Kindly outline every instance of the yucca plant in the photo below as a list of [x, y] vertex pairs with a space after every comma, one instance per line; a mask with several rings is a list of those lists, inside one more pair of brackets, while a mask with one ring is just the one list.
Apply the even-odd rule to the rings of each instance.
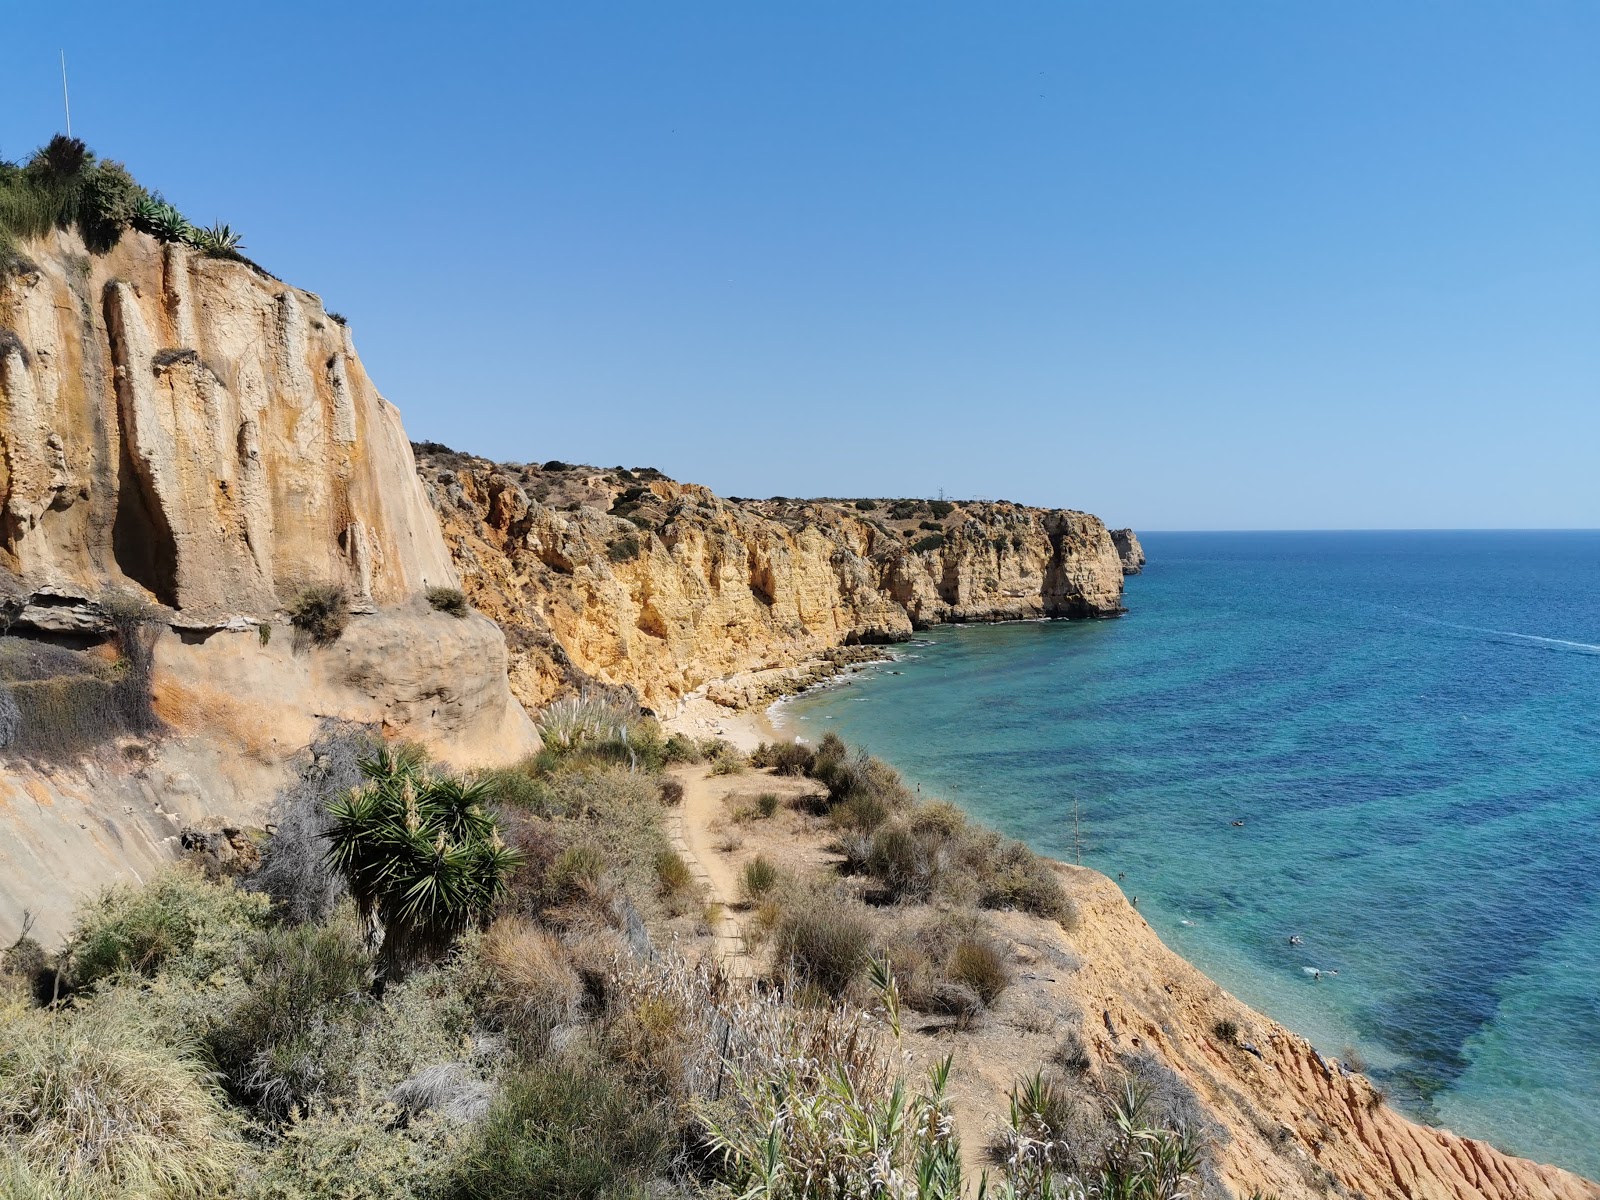
[[412, 964], [441, 955], [469, 926], [485, 923], [493, 905], [504, 892], [521, 856], [502, 842], [495, 819], [485, 808], [489, 786], [430, 770], [418, 751], [386, 748], [360, 764], [368, 783], [329, 805], [328, 861], [345, 879], [372, 936], [383, 931], [378, 960], [381, 979], [398, 979]]

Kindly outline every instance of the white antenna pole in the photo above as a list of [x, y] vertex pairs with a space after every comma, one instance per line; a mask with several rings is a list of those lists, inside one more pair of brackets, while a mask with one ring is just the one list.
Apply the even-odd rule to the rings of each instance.
[[63, 97], [66, 121], [66, 135], [71, 138], [70, 104], [68, 92], [66, 63], [65, 63], [64, 48], [61, 52], [61, 64], [63, 87]]

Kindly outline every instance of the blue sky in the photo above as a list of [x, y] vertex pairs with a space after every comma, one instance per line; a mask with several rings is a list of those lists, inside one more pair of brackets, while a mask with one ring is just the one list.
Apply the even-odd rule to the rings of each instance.
[[57, 49], [68, 51], [75, 132], [199, 220], [243, 228], [251, 256], [348, 316], [369, 370], [413, 434], [502, 459], [649, 465], [734, 495], [973, 495], [1084, 508], [1141, 528], [1600, 527], [1600, 7], [1588, 2], [1095, 3], [676, 3], [488, 5], [29, 5], [7, 13], [0, 90], [0, 154], [17, 158], [61, 127]]

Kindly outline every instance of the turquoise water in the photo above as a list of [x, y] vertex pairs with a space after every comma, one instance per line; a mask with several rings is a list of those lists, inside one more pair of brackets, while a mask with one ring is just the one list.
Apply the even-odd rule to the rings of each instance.
[[894, 763], [925, 790], [954, 798], [976, 816], [1057, 857], [1073, 857], [1073, 801], [1081, 807], [1083, 862], [1117, 876], [1167, 942], [1236, 995], [1338, 1055], [1354, 1047], [1401, 1108], [1419, 1118], [1600, 1179], [1600, 593], [1600, 532], [1397, 533], [1149, 534], [1147, 572], [1128, 581], [1128, 616], [1115, 621], [940, 628], [849, 684], [799, 698], [779, 711], [803, 737], [833, 729]]

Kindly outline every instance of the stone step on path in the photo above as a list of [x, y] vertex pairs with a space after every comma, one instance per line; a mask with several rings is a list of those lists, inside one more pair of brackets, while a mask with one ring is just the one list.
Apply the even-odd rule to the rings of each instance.
[[737, 978], [751, 978], [757, 973], [740, 922], [734, 914], [731, 899], [721, 895], [713, 879], [686, 841], [682, 813], [673, 812], [669, 816], [666, 829], [673, 849], [688, 867], [696, 884], [707, 898], [719, 907], [719, 916], [713, 930], [715, 952], [730, 976]]

